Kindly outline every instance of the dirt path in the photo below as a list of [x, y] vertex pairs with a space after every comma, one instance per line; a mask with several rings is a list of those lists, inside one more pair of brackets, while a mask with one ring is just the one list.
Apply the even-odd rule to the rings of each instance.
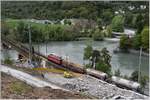
[[64, 89], [55, 85], [44, 81], [30, 75], [24, 72], [16, 70], [17, 69], [13, 69], [9, 67], [2, 65], [1, 66], [1, 71], [11, 75], [12, 76], [27, 83], [27, 84], [38, 87], [43, 87], [47, 86], [52, 88], [54, 89], [58, 89], [67, 90], [65, 89]]

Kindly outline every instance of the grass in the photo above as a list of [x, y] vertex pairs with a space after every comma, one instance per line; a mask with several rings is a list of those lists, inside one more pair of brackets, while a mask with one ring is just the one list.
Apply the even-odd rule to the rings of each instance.
[[25, 93], [32, 90], [32, 87], [22, 82], [18, 81], [13, 81], [15, 82], [12, 82], [10, 86], [11, 92], [13, 92], [17, 94], [20, 94]]
[[4, 64], [12, 65], [13, 63], [13, 62], [9, 57], [4, 59]]
[[43, 32], [47, 27], [54, 28], [59, 27], [64, 28], [68, 27], [68, 25], [54, 24], [53, 25], [49, 24], [45, 24], [39, 23], [29, 22], [25, 19], [6, 19], [6, 22], [10, 28], [16, 28], [17, 27], [19, 22], [24, 22], [26, 24], [31, 24], [31, 26], [37, 27], [37, 28], [42, 30]]

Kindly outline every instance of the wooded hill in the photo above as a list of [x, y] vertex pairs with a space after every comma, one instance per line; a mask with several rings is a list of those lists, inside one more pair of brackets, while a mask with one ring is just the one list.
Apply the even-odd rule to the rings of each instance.
[[[2, 14], [2, 18], [14, 18], [19, 19], [26, 18], [45, 19], [58, 19], [56, 20], [67, 18], [78, 18], [91, 19], [96, 20], [101, 19], [102, 22], [101, 23], [105, 25], [109, 25], [111, 23], [112, 19], [115, 15], [115, 11], [117, 11], [125, 17], [125, 24], [126, 26], [135, 28], [137, 27], [136, 24], [138, 24], [138, 20], [142, 20], [143, 21], [142, 24], [148, 24], [149, 20], [148, 22], [149, 16], [148, 18], [149, 3], [145, 1], [127, 1], [123, 2], [115, 1], [68, 1], [50, 1], [52, 2], [46, 1], [21, 1], [23, 2], [17, 1], [3, 1], [1, 2], [2, 6], [1, 8]], [[146, 7], [145, 9], [141, 9], [141, 6]], [[126, 13], [122, 13], [123, 10]], [[142, 23], [140, 22], [139, 22], [140, 24]]]

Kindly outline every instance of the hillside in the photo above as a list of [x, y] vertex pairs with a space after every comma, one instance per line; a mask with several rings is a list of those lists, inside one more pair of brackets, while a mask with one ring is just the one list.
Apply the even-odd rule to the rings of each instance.
[[[100, 18], [101, 19], [103, 24], [110, 24], [112, 19], [115, 15], [115, 11], [117, 11], [121, 13], [122, 10], [125, 11], [125, 15], [124, 15], [127, 20], [126, 20], [125, 24], [127, 24], [127, 26], [136, 27], [133, 25], [131, 25], [131, 20], [136, 17], [139, 12], [145, 17], [148, 18], [148, 2], [144, 1], [137, 2], [127, 1], [122, 2], [116, 1], [96, 1], [92, 2], [90, 1], [84, 2], [86, 1], [78, 2], [72, 1], [68, 2], [62, 1], [54, 1], [50, 2], [46, 1], [40, 1], [36, 2], [32, 1], [25, 1], [21, 2], [15, 1], [16, 2], [7, 1], [3, 1], [1, 2], [2, 6], [1, 8], [2, 14], [2, 18], [14, 18], [19, 19], [26, 18], [45, 19], [55, 19], [74, 18], [80, 18], [91, 19], [96, 20]], [[146, 6], [146, 9], [140, 9], [141, 5]], [[135, 8], [131, 10], [131, 7], [133, 7]]]
[[87, 97], [77, 93], [72, 93], [61, 90], [56, 90], [48, 87], [42, 88], [33, 87], [11, 76], [4, 73], [2, 73], [1, 82], [1, 97], [4, 99], [9, 99], [7, 98], [16, 99], [34, 99], [32, 98], [37, 99], [74, 99], [72, 98], [81, 99], [85, 99], [89, 97]]

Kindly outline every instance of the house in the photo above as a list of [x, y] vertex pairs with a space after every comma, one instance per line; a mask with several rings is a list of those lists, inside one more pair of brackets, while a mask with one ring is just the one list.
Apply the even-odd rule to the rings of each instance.
[[112, 35], [115, 37], [120, 38], [120, 36], [124, 34], [130, 37], [133, 37], [135, 34], [136, 30], [132, 29], [128, 29], [126, 28], [125, 27], [124, 32], [112, 32]]

